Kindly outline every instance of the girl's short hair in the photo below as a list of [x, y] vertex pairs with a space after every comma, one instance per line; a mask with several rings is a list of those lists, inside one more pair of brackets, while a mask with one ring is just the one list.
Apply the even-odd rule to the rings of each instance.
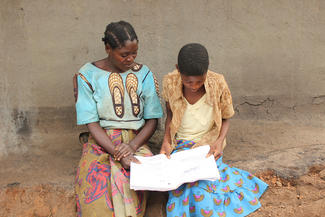
[[196, 76], [203, 75], [207, 72], [209, 64], [209, 58], [207, 50], [204, 46], [198, 43], [191, 43], [183, 46], [179, 52], [178, 57], [178, 68], [181, 74], [187, 75], [190, 76]]
[[138, 43], [138, 38], [131, 24], [125, 21], [120, 21], [118, 22], [112, 22], [106, 26], [106, 29], [104, 33], [104, 38], [103, 36], [102, 40], [106, 46], [107, 43], [112, 49], [124, 47], [126, 41], [131, 40], [129, 41], [137, 40]]

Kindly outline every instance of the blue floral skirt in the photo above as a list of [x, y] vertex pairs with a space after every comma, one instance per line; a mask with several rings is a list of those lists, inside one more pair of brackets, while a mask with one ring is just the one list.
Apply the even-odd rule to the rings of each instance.
[[[185, 183], [175, 190], [169, 192], [169, 198], [167, 204], [167, 217], [197, 217], [201, 216], [206, 217], [218, 217], [245, 216], [257, 210], [261, 205], [258, 200], [267, 188], [268, 185], [250, 173], [240, 169], [228, 166], [222, 162], [222, 156], [216, 161], [220, 175], [220, 180], [214, 181], [201, 180], [193, 183]], [[194, 141], [178, 140], [176, 149], [173, 153], [184, 150], [190, 149], [195, 143]]]

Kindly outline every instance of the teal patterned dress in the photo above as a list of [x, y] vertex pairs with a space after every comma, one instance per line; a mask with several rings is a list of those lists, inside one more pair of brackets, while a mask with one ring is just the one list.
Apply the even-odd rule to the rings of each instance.
[[[169, 192], [169, 198], [167, 204], [167, 217], [197, 217], [201, 216], [206, 217], [240, 217], [248, 215], [261, 207], [259, 199], [266, 189], [267, 189], [268, 185], [253, 175], [246, 171], [223, 164], [222, 157], [216, 161], [220, 174], [220, 180], [214, 181], [201, 180], [193, 183], [185, 183], [175, 190]], [[173, 153], [189, 149], [196, 143], [192, 141], [182, 140], [177, 140], [177, 146]]]

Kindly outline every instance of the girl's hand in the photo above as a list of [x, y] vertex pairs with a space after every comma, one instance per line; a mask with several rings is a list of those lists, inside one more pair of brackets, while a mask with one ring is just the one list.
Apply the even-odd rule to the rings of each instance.
[[130, 163], [132, 162], [137, 163], [141, 163], [139, 160], [132, 155], [128, 155], [130, 156], [124, 157], [120, 160], [120, 162], [124, 169], [129, 169], [130, 167]]
[[211, 145], [210, 146], [210, 150], [206, 157], [208, 157], [212, 155], [214, 156], [215, 160], [219, 159], [222, 155], [223, 154], [222, 149], [222, 141], [220, 142], [221, 141], [217, 141], [215, 144]]
[[168, 159], [170, 159], [170, 155], [172, 151], [172, 149], [170, 143], [166, 142], [163, 142], [160, 152], [160, 154], [164, 154], [166, 155]]
[[129, 144], [121, 143], [121, 144], [115, 147], [114, 152], [115, 150], [114, 154], [114, 158], [115, 160], [120, 161], [121, 159], [134, 154], [136, 150], [133, 149]]

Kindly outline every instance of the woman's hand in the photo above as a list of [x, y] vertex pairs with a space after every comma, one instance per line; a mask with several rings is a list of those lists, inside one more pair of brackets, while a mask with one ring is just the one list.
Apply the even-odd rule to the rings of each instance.
[[214, 156], [215, 160], [219, 159], [222, 155], [223, 154], [222, 145], [223, 141], [217, 140], [214, 144], [210, 145], [210, 150], [206, 157], [208, 157], [212, 155]]
[[131, 162], [138, 163], [142, 163], [139, 160], [132, 155], [128, 155], [130, 156], [124, 157], [120, 160], [120, 162], [124, 169], [129, 169], [130, 167]]
[[129, 144], [121, 143], [121, 144], [115, 147], [114, 152], [115, 150], [114, 155], [114, 159], [118, 161], [122, 160], [121, 159], [134, 154], [136, 150], [133, 149]]
[[168, 157], [166, 158], [170, 158], [170, 153], [171, 155], [172, 149], [170, 143], [164, 141], [161, 148], [160, 153], [160, 154], [164, 154]]

